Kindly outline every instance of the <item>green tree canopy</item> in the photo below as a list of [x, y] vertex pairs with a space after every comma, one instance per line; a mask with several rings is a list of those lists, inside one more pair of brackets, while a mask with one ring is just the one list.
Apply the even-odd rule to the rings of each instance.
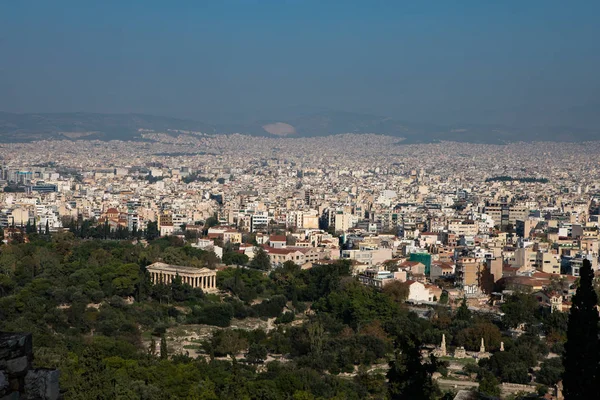
[[250, 263], [248, 267], [255, 269], [265, 271], [269, 270], [271, 266], [270, 258], [266, 251], [262, 247], [258, 247], [258, 249], [255, 253], [254, 257]]
[[501, 309], [504, 314], [502, 319], [504, 324], [508, 327], [513, 328], [517, 327], [520, 323], [532, 323], [535, 319], [535, 311], [539, 308], [539, 304], [533, 295], [521, 292], [516, 292], [507, 297], [504, 304], [502, 304]]

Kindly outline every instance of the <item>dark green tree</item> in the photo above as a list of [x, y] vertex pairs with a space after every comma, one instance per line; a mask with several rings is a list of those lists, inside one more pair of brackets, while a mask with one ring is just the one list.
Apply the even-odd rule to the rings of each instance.
[[593, 287], [594, 274], [590, 261], [585, 259], [580, 270], [580, 281], [576, 293], [573, 297], [570, 311], [563, 363], [565, 370], [563, 376], [564, 395], [567, 400], [578, 399], [597, 398], [598, 392], [597, 383], [599, 358], [598, 335], [598, 311], [596, 307], [598, 299]]
[[542, 363], [540, 370], [536, 374], [536, 380], [537, 382], [548, 386], [552, 386], [556, 384], [560, 381], [561, 377], [564, 372], [564, 369], [560, 358], [556, 357], [557, 358], [550, 358]]
[[481, 369], [478, 377], [479, 383], [479, 392], [485, 395], [499, 397], [501, 393], [498, 380], [492, 373], [485, 369]]
[[234, 310], [232, 305], [228, 303], [210, 303], [202, 307], [194, 307], [192, 310], [192, 315], [187, 316], [191, 323], [197, 323], [225, 327], [229, 326], [234, 315]]
[[108, 238], [110, 234], [110, 229], [108, 221], [108, 219], [106, 219], [104, 223], [104, 230], [103, 232], [105, 241], [107, 238], [108, 240]]
[[420, 343], [416, 338], [406, 337], [397, 339], [394, 359], [390, 361], [387, 375], [388, 381], [388, 394], [390, 400], [425, 400], [434, 399], [439, 393], [439, 389], [432, 379], [432, 374], [437, 370], [437, 361], [433, 355], [429, 362], [422, 363]]
[[71, 381], [68, 382], [68, 386], [69, 398], [80, 400], [94, 398], [92, 399], [106, 400], [115, 398], [114, 389], [110, 382], [110, 374], [103, 361], [101, 352], [96, 348], [87, 348], [83, 353], [79, 362], [79, 374], [74, 374]]
[[150, 240], [154, 240], [160, 236], [160, 232], [158, 228], [158, 223], [155, 221], [151, 221], [147, 223], [146, 234], [146, 239]]
[[440, 297], [439, 302], [441, 304], [448, 304], [449, 298], [448, 292], [447, 291], [443, 291]]
[[156, 341], [153, 335], [151, 338], [151, 342], [149, 346], [148, 353], [150, 357], [154, 357], [156, 353]]
[[251, 363], [263, 363], [266, 358], [268, 354], [267, 349], [263, 344], [256, 343], [252, 343], [249, 347], [246, 357], [246, 360]]
[[466, 301], [466, 297], [463, 297], [461, 304], [458, 309], [456, 313], [456, 319], [459, 320], [463, 321], [467, 321], [471, 319], [471, 312], [468, 308]]
[[522, 323], [530, 324], [535, 322], [535, 311], [539, 308], [539, 304], [535, 297], [531, 294], [521, 292], [517, 292], [507, 297], [504, 304], [502, 304], [501, 309], [504, 314], [502, 318], [503, 324], [508, 327], [513, 328]]
[[249, 259], [247, 255], [243, 254], [234, 251], [230, 251], [225, 253], [224, 252], [222, 260], [224, 264], [229, 265], [243, 265], [247, 264], [248, 260]]
[[231, 330], [221, 330], [214, 334], [211, 340], [216, 354], [225, 355], [229, 355], [234, 362], [235, 362], [237, 354], [248, 347], [248, 343], [242, 332]]
[[255, 254], [254, 257], [250, 263], [249, 266], [252, 268], [265, 271], [270, 269], [270, 259], [266, 251], [260, 246], [258, 250]]
[[187, 284], [183, 284], [182, 279], [177, 273], [175, 277], [171, 283], [171, 296], [173, 300], [178, 302], [185, 301], [189, 296], [191, 291], [191, 287]]
[[216, 216], [212, 216], [208, 218], [207, 218], [204, 225], [205, 229], [207, 229], [214, 226], [219, 225], [219, 221], [217, 217]]

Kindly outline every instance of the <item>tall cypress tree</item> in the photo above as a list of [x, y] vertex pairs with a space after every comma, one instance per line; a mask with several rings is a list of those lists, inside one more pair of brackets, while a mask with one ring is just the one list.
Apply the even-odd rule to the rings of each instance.
[[432, 378], [432, 374], [436, 371], [438, 365], [436, 357], [431, 356], [429, 362], [423, 362], [421, 355], [421, 344], [418, 338], [407, 336], [396, 339], [395, 346], [395, 356], [389, 363], [389, 369], [387, 373], [388, 383], [388, 398], [391, 400], [430, 400], [439, 396], [439, 388]]
[[151, 342], [149, 346], [149, 350], [148, 353], [150, 357], [154, 357], [156, 353], [156, 341], [154, 337], [155, 336], [151, 336]]
[[160, 350], [160, 358], [163, 359], [167, 359], [168, 357], [167, 341], [164, 333], [161, 337]]
[[271, 266], [270, 258], [267, 252], [261, 247], [259, 247], [249, 265], [251, 269], [252, 268], [260, 270], [269, 270]]
[[463, 297], [461, 304], [458, 309], [455, 317], [457, 320], [468, 321], [471, 319], [471, 312], [468, 307], [466, 300], [466, 297]]
[[597, 302], [597, 296], [593, 286], [594, 273], [590, 261], [584, 260], [583, 265], [580, 269], [580, 277], [579, 286], [573, 298], [568, 322], [567, 339], [563, 361], [565, 369], [563, 376], [564, 395], [567, 400], [597, 398], [598, 392], [598, 367], [599, 357], [598, 326], [599, 316], [596, 308]]

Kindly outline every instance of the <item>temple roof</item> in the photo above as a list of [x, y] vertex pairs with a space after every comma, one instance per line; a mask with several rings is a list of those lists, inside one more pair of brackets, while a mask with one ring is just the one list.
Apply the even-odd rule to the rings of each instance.
[[216, 274], [216, 271], [206, 268], [199, 268], [193, 267], [172, 265], [160, 262], [157, 262], [147, 266], [147, 270], [156, 270], [164, 272], [180, 273], [187, 274], [205, 274], [207, 273]]

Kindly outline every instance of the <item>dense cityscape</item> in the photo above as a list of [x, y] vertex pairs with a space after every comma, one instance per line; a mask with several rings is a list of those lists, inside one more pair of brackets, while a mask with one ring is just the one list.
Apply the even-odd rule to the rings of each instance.
[[[505, 398], [562, 398], [563, 355], [568, 315], [585, 263], [598, 271], [600, 217], [597, 142], [579, 144], [542, 142], [484, 145], [447, 142], [409, 146], [389, 136], [348, 134], [317, 138], [275, 139], [178, 131], [144, 132], [144, 142], [74, 140], [3, 144], [0, 148], [2, 185], [0, 222], [4, 246], [0, 247], [0, 313], [2, 330], [34, 332], [35, 367], [58, 368], [64, 398], [88, 398], [82, 390], [97, 390], [97, 398], [160, 398], [160, 391], [168, 390], [172, 398], [221, 398], [231, 395], [253, 398], [384, 398], [395, 390], [404, 397], [417, 387], [423, 398], [465, 398], [474, 393]], [[400, 354], [409, 354], [408, 343], [416, 349], [416, 362], [424, 376], [393, 386]], [[307, 374], [305, 383], [267, 389], [261, 386], [283, 374]], [[141, 374], [166, 374], [183, 385], [148, 378], [139, 383]], [[222, 369], [231, 371], [233, 382], [212, 375]], [[103, 388], [103, 376], [113, 375], [114, 387]], [[47, 380], [59, 381], [51, 368]], [[195, 365], [196, 373], [181, 370]]]
[[599, 1], [427, 1], [303, 0], [63, 1], [0, 1], [0, 277], [0, 400], [600, 400], [600, 104]]

